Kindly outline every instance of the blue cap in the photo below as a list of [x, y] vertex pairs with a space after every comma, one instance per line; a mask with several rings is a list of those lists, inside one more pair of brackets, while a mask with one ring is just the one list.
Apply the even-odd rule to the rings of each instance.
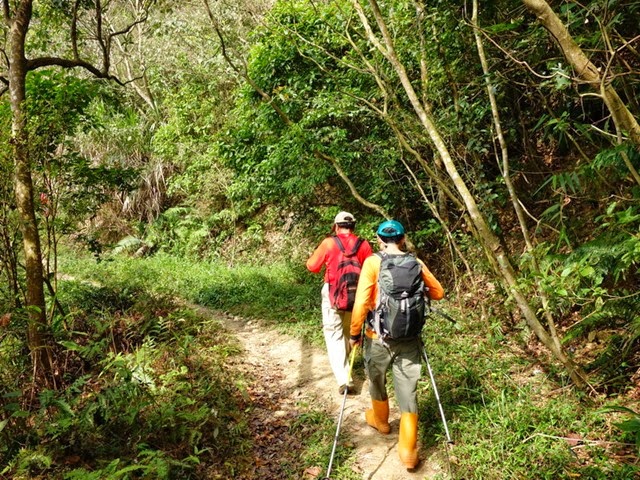
[[380, 224], [376, 232], [377, 235], [381, 237], [391, 237], [402, 236], [405, 234], [405, 230], [401, 223], [397, 221], [393, 220], [389, 220]]

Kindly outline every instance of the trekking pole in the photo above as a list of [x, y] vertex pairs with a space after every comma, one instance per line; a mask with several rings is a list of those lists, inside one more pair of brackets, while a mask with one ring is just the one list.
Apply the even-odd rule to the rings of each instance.
[[[342, 406], [340, 411], [330, 459], [326, 475], [322, 480], [331, 480], [330, 475], [338, 440], [340, 430], [348, 391], [346, 387], [343, 396]], [[348, 372], [347, 385], [351, 382], [351, 375], [354, 362], [358, 346], [357, 344], [353, 346], [351, 353], [349, 368]]]
[[446, 435], [447, 440], [447, 444], [451, 445], [454, 443], [450, 436], [446, 419], [440, 399], [438, 391], [436, 385], [434, 376], [427, 356], [426, 351], [423, 340], [420, 337], [420, 343], [423, 357], [425, 361], [430, 377], [434, 392], [437, 402], [439, 410], [443, 423]]
[[425, 300], [426, 306], [425, 313], [425, 317], [429, 315], [430, 313], [434, 313], [439, 316], [449, 321], [456, 326], [457, 321], [447, 314], [442, 311], [431, 306], [431, 300], [428, 294], [428, 288], [425, 293]]
[[457, 321], [450, 316], [439, 309], [434, 308], [430, 308], [430, 313], [434, 313], [443, 318], [444, 318], [449, 321], [456, 326], [457, 322]]

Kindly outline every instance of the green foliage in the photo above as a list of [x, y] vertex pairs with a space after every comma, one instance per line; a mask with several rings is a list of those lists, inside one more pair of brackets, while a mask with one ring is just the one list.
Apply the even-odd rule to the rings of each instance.
[[[240, 470], [247, 447], [243, 414], [250, 407], [238, 405], [247, 399], [243, 380], [235, 370], [227, 366], [227, 358], [240, 352], [217, 321], [203, 319], [184, 309], [177, 309], [168, 298], [177, 294], [184, 298], [202, 300], [225, 311], [265, 318], [281, 328], [320, 343], [323, 336], [317, 326], [319, 286], [309, 281], [312, 276], [291, 265], [244, 266], [233, 270], [217, 264], [186, 260], [160, 254], [145, 259], [116, 256], [96, 263], [90, 259], [74, 260], [67, 256], [61, 258], [64, 271], [72, 271], [84, 280], [65, 281], [60, 289], [60, 300], [71, 307], [68, 317], [59, 320], [56, 338], [69, 367], [64, 388], [41, 393], [39, 416], [24, 412], [38, 424], [29, 438], [13, 438], [9, 445], [31, 445], [38, 441], [64, 446], [64, 452], [49, 448], [46, 453], [55, 458], [68, 459], [69, 468], [63, 478], [124, 478], [128, 476], [156, 478], [203, 478], [201, 468], [217, 465], [218, 471], [231, 475]], [[302, 440], [302, 462], [308, 466], [326, 462], [335, 428], [334, 419], [303, 406], [306, 413], [300, 417], [292, 429]], [[355, 478], [349, 463], [350, 448], [341, 446], [337, 454], [341, 478]], [[88, 464], [74, 465], [76, 456], [93, 459]], [[16, 423], [12, 420], [3, 433], [15, 432]], [[55, 465], [42, 470], [52, 476], [58, 472]], [[298, 464], [291, 466], [293, 477], [300, 472]], [[228, 459], [224, 466], [216, 459]], [[86, 372], [79, 376], [71, 374], [78, 371]], [[287, 289], [292, 283], [300, 288]], [[95, 285], [96, 280], [109, 287]]]
[[[159, 254], [141, 261], [134, 259], [117, 257], [98, 265], [84, 264], [86, 278], [104, 281], [108, 279], [113, 282], [122, 275], [128, 278], [129, 288], [121, 290], [125, 300], [140, 291], [149, 289], [163, 295], [178, 295], [191, 301], [231, 313], [261, 318], [281, 329], [300, 334], [315, 342], [321, 341], [322, 332], [315, 326], [317, 322], [320, 281], [304, 269], [303, 261], [287, 263], [266, 259], [260, 264], [253, 265], [241, 264], [228, 267], [216, 261], [192, 260]], [[111, 299], [106, 304], [118, 305], [118, 301]]]
[[[34, 188], [37, 215], [43, 230], [43, 247], [49, 261], [55, 253], [55, 246], [61, 233], [68, 233], [87, 217], [95, 213], [100, 205], [104, 203], [114, 189], [128, 189], [134, 174], [131, 170], [94, 165], [75, 148], [70, 139], [76, 132], [88, 124], [86, 115], [93, 98], [107, 96], [104, 85], [55, 70], [39, 70], [31, 73], [27, 76], [25, 106], [29, 139], [28, 145]], [[6, 285], [12, 286], [14, 292], [6, 292], [7, 296], [15, 296], [20, 287], [22, 273], [15, 267], [22, 263], [19, 245], [20, 237], [13, 197], [12, 182], [5, 182], [1, 194], [3, 235], [6, 240], [0, 248], [4, 265], [3, 274], [7, 276]], [[1, 169], [7, 179], [13, 175], [11, 149], [5, 149], [0, 156]], [[8, 104], [2, 102], [2, 123], [9, 126], [10, 114]], [[11, 128], [3, 129], [5, 144], [10, 145], [8, 136]], [[48, 268], [52, 262], [47, 261]]]
[[217, 160], [212, 146], [211, 135], [220, 129], [225, 119], [227, 100], [225, 95], [220, 95], [218, 83], [208, 76], [198, 75], [189, 82], [184, 84], [175, 92], [168, 92], [163, 100], [166, 106], [165, 120], [153, 134], [152, 143], [153, 154], [164, 161], [170, 162], [178, 166], [179, 170], [170, 178], [169, 192], [180, 197], [199, 198], [199, 202], [203, 208], [216, 208], [223, 203], [229, 175]]
[[[593, 302], [601, 305], [603, 298], [614, 289], [628, 290], [638, 270], [640, 260], [638, 230], [640, 223], [637, 204], [633, 203], [622, 210], [616, 201], [609, 205], [605, 214], [595, 219], [597, 228], [591, 232], [593, 237], [567, 254], [551, 254], [552, 247], [545, 245], [540, 245], [538, 254], [545, 267], [556, 269], [555, 278], [547, 277], [548, 286], [557, 289], [552, 293], [564, 297], [580, 298], [580, 304]], [[530, 260], [524, 257], [525, 262]]]
[[[428, 163], [438, 160], [395, 75], [379, 53], [368, 44], [349, 2], [277, 2], [261, 29], [250, 34], [243, 2], [212, 5], [223, 24], [230, 55], [249, 47], [247, 73], [273, 101], [267, 102], [246, 84], [237, 91], [206, 17], [190, 3], [163, 5], [138, 45], [145, 74], [136, 85], [150, 88], [144, 103], [129, 90], [114, 92], [104, 85], [54, 71], [30, 72], [28, 90], [36, 191], [57, 206], [55, 222], [45, 201], [38, 212], [45, 226], [80, 235], [102, 261], [75, 267], [102, 287], [62, 280], [58, 296], [69, 312], [51, 319], [56, 358], [65, 368], [59, 391], [42, 391], [39, 412], [29, 407], [19, 393], [27, 376], [23, 311], [15, 311], [0, 336], [1, 374], [0, 458], [10, 473], [45, 476], [78, 451], [92, 460], [90, 465], [69, 464], [68, 478], [167, 478], [202, 474], [197, 465], [242, 443], [243, 421], [225, 413], [239, 405], [224, 380], [224, 358], [238, 349], [221, 341], [216, 328], [177, 309], [164, 297], [177, 295], [232, 314], [257, 317], [320, 345], [318, 294], [320, 279], [303, 270], [307, 243], [324, 237], [337, 209], [358, 207], [332, 165], [316, 153], [334, 157], [363, 197], [380, 204], [411, 227], [413, 241], [441, 271], [449, 271], [443, 227], [425, 216], [422, 196], [413, 185], [415, 176], [428, 199], [436, 203], [475, 274], [450, 296], [461, 302], [467, 317], [484, 316], [474, 331], [452, 332], [434, 322], [437, 341], [429, 342], [455, 436], [461, 438], [457, 477], [629, 478], [633, 468], [617, 464], [602, 447], [589, 448], [589, 463], [576, 466], [569, 450], [557, 439], [571, 431], [606, 439], [608, 432], [577, 397], [556, 392], [555, 377], [532, 372], [512, 341], [523, 333], [508, 305], [495, 306], [468, 285], [495, 285], [463, 215], [438, 195], [438, 186], [399, 144], [379, 107]], [[610, 114], [561, 58], [552, 38], [518, 2], [501, 0], [481, 5], [481, 20], [494, 88], [511, 157], [511, 172], [529, 219], [535, 219], [535, 251], [521, 255], [521, 286], [536, 304], [542, 287], [570, 352], [579, 353], [585, 344], [600, 343], [602, 348], [584, 360], [602, 392], [622, 393], [636, 367], [640, 332], [638, 284], [640, 257], [638, 192], [624, 160], [639, 168], [638, 150], [627, 143], [612, 147]], [[495, 154], [494, 134], [472, 34], [461, 3], [439, 0], [422, 6], [422, 16], [417, 18], [415, 3], [391, 1], [381, 4], [400, 57], [493, 230], [501, 235], [514, 259], [523, 250]], [[595, 0], [553, 7], [601, 71], [612, 72], [611, 84], [637, 114], [638, 85], [630, 39], [637, 35], [638, 2]], [[71, 2], [39, 2], [29, 43], [33, 58], [69, 33], [56, 27], [67, 21]], [[326, 455], [331, 419], [309, 414], [296, 425], [316, 450], [309, 462]], [[2, 237], [10, 245], [20, 245], [10, 183], [2, 185]], [[424, 381], [420, 417], [428, 422], [424, 443], [442, 438], [437, 409]], [[10, 112], [4, 97], [0, 105], [0, 144], [9, 145]], [[10, 149], [0, 150], [0, 172], [5, 179], [13, 173]], [[358, 232], [367, 237], [378, 219], [363, 211]], [[2, 284], [2, 314], [14, 305], [15, 293]], [[3, 245], [3, 268], [21, 260]], [[627, 437], [635, 435], [637, 423], [624, 423]], [[104, 225], [104, 232], [84, 231], [88, 224]], [[282, 226], [289, 220], [303, 226], [293, 232]], [[126, 253], [156, 254], [145, 258], [125, 258]], [[534, 389], [555, 388], [547, 399]], [[273, 111], [278, 104], [291, 123]], [[365, 60], [376, 69], [377, 79], [369, 72]], [[350, 452], [339, 452], [341, 465]]]
[[626, 434], [628, 434], [634, 441], [639, 453], [640, 453], [640, 414], [633, 410], [627, 407], [614, 405], [610, 406], [606, 406], [599, 411], [603, 413], [620, 413], [625, 414], [628, 418], [620, 422], [614, 423], [614, 425]]
[[82, 120], [82, 115], [93, 98], [101, 93], [104, 87], [97, 81], [91, 81], [72, 76], [66, 73], [54, 70], [39, 70], [30, 74], [27, 79], [26, 88], [26, 95], [28, 100], [26, 104], [30, 125], [30, 134], [33, 140], [46, 148], [39, 147], [35, 148], [34, 153], [56, 147], [63, 135], [73, 132], [75, 128]]
[[[39, 397], [39, 410], [35, 412], [20, 406], [25, 400], [20, 392], [5, 395], [0, 405], [6, 419], [0, 426], [0, 436], [4, 441], [0, 453], [1, 463], [10, 465], [5, 472], [40, 474], [59, 472], [58, 459], [72, 466], [81, 457], [87, 466], [68, 472], [69, 478], [126, 478], [133, 474], [147, 478], [187, 478], [196, 471], [201, 459], [211, 454], [231, 456], [243, 441], [243, 430], [234, 414], [237, 384], [230, 384], [224, 358], [240, 350], [226, 341], [217, 321], [205, 321], [186, 310], [177, 309], [168, 298], [144, 293], [125, 279], [121, 283], [102, 288], [75, 281], [67, 282], [61, 287], [59, 300], [71, 308], [67, 317], [54, 321], [54, 336], [59, 346], [58, 355], [66, 367], [61, 373], [62, 387], [57, 390], [42, 390]], [[2, 354], [9, 353], [7, 342], [3, 339]], [[3, 377], [2, 391], [10, 386]], [[29, 429], [23, 425], [27, 420], [33, 425]]]
[[205, 250], [210, 240], [212, 227], [210, 219], [203, 219], [198, 217], [198, 212], [186, 207], [174, 207], [164, 211], [154, 223], [146, 231], [146, 241], [153, 245], [158, 245], [162, 251], [177, 255], [196, 257]]
[[35, 476], [47, 471], [53, 465], [53, 460], [50, 456], [39, 451], [28, 451], [24, 450], [17, 456], [17, 471], [18, 475]]
[[359, 191], [368, 198], [386, 205], [397, 202], [404, 184], [390, 184], [388, 180], [393, 164], [399, 160], [396, 144], [388, 126], [358, 98], [376, 101], [381, 94], [372, 78], [349, 65], [359, 65], [360, 60], [341, 32], [340, 23], [349, 10], [348, 4], [341, 2], [312, 7], [305, 2], [281, 2], [269, 14], [269, 27], [262, 30], [250, 56], [248, 74], [286, 115], [285, 120], [249, 86], [241, 89], [232, 119], [219, 144], [219, 151], [226, 163], [236, 174], [231, 191], [232, 199], [251, 198], [292, 206], [311, 201], [318, 195], [327, 196], [346, 195], [345, 185], [334, 182], [335, 170], [331, 164], [319, 157], [318, 153], [335, 158], [351, 179], [360, 178]]
[[[44, 216], [51, 216], [51, 220], [56, 222], [62, 233], [71, 233], [75, 227], [78, 220], [96, 212], [106, 202], [111, 199], [114, 190], [125, 191], [131, 190], [138, 177], [138, 172], [134, 169], [128, 168], [112, 167], [101, 165], [93, 165], [90, 159], [81, 156], [74, 152], [70, 152], [61, 156], [55, 157], [47, 162], [46, 201], [41, 199]], [[58, 215], [54, 216], [53, 208]]]
[[[449, 463], [451, 478], [544, 478], [548, 479], [583, 477], [597, 479], [614, 478], [618, 479], [631, 478], [639, 471], [633, 462], [617, 462], [617, 454], [623, 457], [629, 448], [623, 443], [627, 434], [610, 436], [610, 428], [590, 400], [555, 383], [551, 374], [518, 354], [517, 348], [507, 336], [500, 335], [492, 345], [483, 339], [495, 334], [489, 330], [495, 327], [470, 315], [465, 316], [460, 329], [455, 331], [448, 322], [432, 315], [423, 332], [426, 347], [451, 435], [455, 443], [449, 450], [453, 460]], [[425, 370], [419, 389], [420, 433], [425, 448], [442, 446], [446, 438], [428, 375]], [[599, 443], [604, 438], [621, 443], [617, 444]], [[573, 438], [581, 439], [577, 446], [568, 443]]]
[[[605, 213], [593, 220], [590, 239], [568, 252], [554, 253], [559, 251], [551, 246], [540, 244], [535, 253], [540, 266], [539, 283], [552, 303], [550, 307], [557, 316], [571, 319], [566, 326], [563, 342], [574, 349], [580, 349], [581, 342], [593, 342], [596, 338], [605, 345], [590, 361], [588, 368], [599, 375], [600, 380], [607, 383], [615, 379], [615, 388], [623, 388], [630, 375], [634, 373], [633, 360], [639, 348], [637, 326], [639, 319], [637, 312], [640, 300], [637, 294], [637, 281], [640, 264], [640, 219], [636, 202], [614, 202], [608, 206]], [[532, 260], [527, 254], [522, 259], [524, 266]], [[604, 336], [604, 332], [613, 330], [617, 334]]]

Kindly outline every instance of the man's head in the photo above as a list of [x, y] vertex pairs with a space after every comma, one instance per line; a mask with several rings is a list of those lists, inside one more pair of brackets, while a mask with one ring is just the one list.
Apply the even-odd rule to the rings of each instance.
[[405, 236], [405, 230], [401, 223], [397, 221], [393, 220], [388, 220], [380, 224], [376, 232], [377, 235], [382, 242], [386, 244], [392, 243], [395, 244], [400, 244]]
[[345, 228], [352, 231], [355, 229], [356, 222], [355, 217], [351, 214], [344, 211], [340, 211], [336, 216], [334, 220], [334, 229], [341, 228]]

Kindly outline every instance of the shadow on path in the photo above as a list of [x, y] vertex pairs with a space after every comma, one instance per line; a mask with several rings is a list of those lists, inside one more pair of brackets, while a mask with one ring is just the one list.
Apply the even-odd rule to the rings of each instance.
[[[303, 400], [330, 413], [335, 412], [336, 422], [344, 399], [339, 393], [324, 349], [320, 349], [266, 327], [257, 322], [215, 312], [207, 311], [208, 315], [221, 318], [225, 326], [236, 335], [247, 354], [245, 361], [261, 366], [280, 370], [278, 385], [273, 385], [280, 390], [280, 396], [287, 396], [297, 400]], [[364, 422], [364, 412], [370, 405], [367, 382], [361, 365], [353, 374], [358, 393], [347, 397], [339, 442], [347, 439], [354, 445], [355, 457], [354, 470], [362, 474], [362, 478], [368, 480], [390, 480], [447, 478], [443, 452], [439, 449], [420, 450], [420, 462], [417, 468], [411, 471], [406, 470], [399, 460], [396, 449], [398, 437], [399, 412], [392, 399], [390, 406], [390, 417], [391, 433], [383, 436]]]

